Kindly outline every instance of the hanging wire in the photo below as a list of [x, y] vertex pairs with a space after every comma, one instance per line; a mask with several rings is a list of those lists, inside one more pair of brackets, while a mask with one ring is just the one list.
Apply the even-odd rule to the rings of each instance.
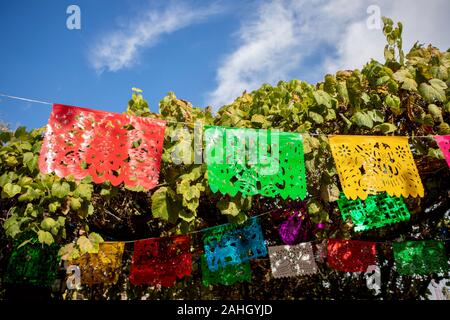
[[20, 100], [30, 102], [42, 104], [49, 105], [53, 105], [52, 103], [38, 100], [31, 99], [8, 95], [6, 94], [0, 93], [0, 96], [5, 97], [12, 99]]
[[[46, 101], [37, 100], [21, 97], [9, 95], [8, 94], [0, 93], [0, 96], [12, 99], [19, 100], [36, 103], [47, 105], [52, 105], [54, 104]], [[294, 132], [296, 133], [303, 134], [307, 134], [311, 136], [334, 136], [339, 134], [325, 134], [321, 133], [303, 132]], [[190, 125], [194, 125], [197, 123], [193, 122], [188, 122], [172, 120], [163, 120], [168, 123], [181, 124]], [[403, 137], [414, 138], [432, 138], [435, 136], [433, 135], [413, 135], [411, 136], [405, 136]], [[226, 128], [237, 129], [237, 127], [220, 126]], [[249, 127], [255, 129], [259, 129], [261, 128], [257, 128]], [[201, 123], [203, 127], [203, 125], [205, 124]]]

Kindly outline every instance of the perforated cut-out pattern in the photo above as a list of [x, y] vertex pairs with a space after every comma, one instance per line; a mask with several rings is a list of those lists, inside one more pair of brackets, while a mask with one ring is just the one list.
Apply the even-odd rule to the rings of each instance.
[[298, 134], [265, 130], [229, 128], [206, 126], [205, 131], [206, 158], [208, 171], [208, 181], [212, 191], [233, 196], [240, 192], [244, 195], [253, 195], [260, 194], [267, 197], [275, 197], [279, 195], [284, 199], [289, 197], [293, 199], [299, 198], [304, 199], [306, 195], [306, 183], [302, 135]]
[[267, 256], [267, 250], [258, 218], [251, 218], [242, 225], [236, 225], [230, 224], [222, 225], [209, 229], [204, 233], [203, 238], [206, 260], [207, 264], [211, 271], [215, 271], [228, 265], [235, 265], [259, 257]]
[[177, 236], [171, 237], [141, 240], [134, 243], [134, 253], [130, 273], [130, 282], [135, 285], [155, 285], [159, 284], [166, 287], [172, 286], [176, 280], [190, 275], [192, 271], [192, 256], [190, 252], [190, 238], [187, 236]]
[[317, 273], [317, 268], [311, 243], [303, 243], [295, 245], [274, 246], [268, 247], [268, 252], [270, 259], [271, 267], [274, 278], [291, 277], [306, 275]]
[[424, 189], [408, 143], [408, 137], [344, 136], [334, 136], [329, 138], [331, 150], [334, 158], [343, 190], [347, 198], [352, 199], [360, 198], [364, 200], [370, 194], [375, 194], [381, 192], [387, 192], [390, 196], [405, 197], [414, 196], [424, 197]]
[[329, 266], [334, 269], [346, 272], [365, 272], [370, 265], [376, 265], [376, 243], [367, 241], [347, 240], [328, 239], [327, 252], [327, 261]]
[[243, 282], [251, 282], [252, 273], [251, 272], [250, 262], [249, 261], [241, 263], [242, 264], [227, 265], [215, 271], [211, 271], [208, 266], [205, 255], [202, 255], [201, 258], [202, 282], [204, 286], [215, 285], [232, 285], [236, 283]]
[[339, 199], [338, 204], [343, 220], [346, 221], [350, 218], [356, 232], [368, 230], [374, 228], [379, 228], [389, 224], [405, 221], [410, 219], [410, 214], [402, 197], [391, 197], [385, 193], [381, 193], [376, 195], [369, 195], [364, 201], [359, 199], [353, 200], [347, 199], [344, 194], [341, 194]]
[[94, 183], [100, 183], [107, 181], [116, 186], [122, 183], [130, 187], [142, 186], [146, 189], [151, 189], [157, 185], [159, 175], [165, 128], [165, 121], [106, 112], [55, 104], [49, 120], [43, 144], [40, 152], [39, 165], [41, 172], [46, 173], [54, 172], [61, 178], [72, 174], [78, 181], [91, 174]]
[[36, 239], [32, 239], [31, 241], [21, 246], [24, 240], [15, 241], [13, 250], [8, 263], [4, 279], [5, 283], [16, 284], [23, 284], [47, 287], [51, 286], [54, 282], [56, 278], [59, 263], [58, 254], [59, 247], [55, 244], [49, 245], [40, 244]]
[[304, 242], [308, 240], [309, 230], [310, 226], [306, 211], [306, 207], [303, 203], [299, 208], [291, 210], [292, 209], [286, 209], [282, 216], [285, 217], [285, 221], [281, 222], [278, 226], [278, 231], [281, 238], [284, 243], [288, 245], [292, 245], [300, 242]]
[[70, 264], [79, 266], [81, 273], [81, 283], [86, 285], [103, 284], [113, 284], [117, 283], [122, 265], [122, 257], [124, 249], [124, 242], [106, 242], [104, 243], [100, 243], [98, 253], [85, 254], [76, 259], [70, 260]]
[[439, 146], [446, 160], [449, 167], [450, 167], [450, 135], [445, 135], [447, 136], [435, 136], [435, 139]]
[[433, 273], [446, 272], [448, 271], [448, 260], [443, 242], [431, 240], [427, 241], [409, 241], [397, 243], [398, 242], [393, 243], [393, 248], [396, 268], [397, 272], [403, 275], [425, 275]]

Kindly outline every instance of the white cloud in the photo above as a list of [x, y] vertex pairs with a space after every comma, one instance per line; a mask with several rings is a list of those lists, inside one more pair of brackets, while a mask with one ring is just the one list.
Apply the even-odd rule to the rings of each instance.
[[[404, 23], [404, 48], [406, 52], [417, 41], [432, 44], [446, 50], [450, 45], [450, 39], [446, 33], [450, 28], [450, 0], [394, 0], [320, 0], [316, 1], [296, 0], [272, 0], [258, 5], [254, 14], [246, 15], [238, 32], [237, 48], [223, 58], [217, 70], [217, 87], [207, 95], [207, 103], [216, 110], [221, 106], [231, 102], [245, 90], [253, 90], [265, 83], [275, 84], [280, 80], [288, 80], [294, 78], [304, 79], [305, 75], [315, 75], [314, 78], [321, 79], [328, 72], [334, 72], [340, 69], [349, 69], [360, 68], [373, 57], [383, 62], [384, 37], [381, 30], [369, 30], [366, 25], [368, 15], [366, 11], [369, 5], [380, 5], [382, 15]], [[313, 56], [320, 60], [313, 66], [306, 64]], [[333, 48], [322, 57], [324, 48]]]
[[163, 35], [171, 33], [191, 25], [205, 21], [205, 19], [220, 12], [220, 7], [214, 3], [207, 7], [193, 8], [184, 3], [171, 2], [162, 10], [150, 9], [138, 18], [134, 17], [125, 27], [117, 31], [112, 32], [106, 35], [97, 43], [91, 48], [89, 60], [92, 66], [99, 72], [106, 70], [115, 72], [122, 69], [131, 67], [137, 62], [140, 50], [154, 46]]
[[[446, 31], [450, 29], [450, 1], [446, 0], [419, 0], [415, 1], [405, 0], [397, 0], [395, 1], [383, 0], [376, 1], [372, 0], [364, 0], [364, 8], [372, 4], [378, 5], [381, 10], [381, 15], [389, 17], [395, 21], [401, 21], [404, 27], [403, 32], [403, 47], [405, 52], [408, 52], [415, 42], [418, 41], [427, 45], [430, 43], [442, 50], [447, 50], [450, 46], [450, 39]], [[381, 30], [368, 30], [366, 26], [366, 21], [367, 15], [359, 19], [353, 18], [350, 22], [341, 36], [337, 38], [338, 43], [337, 48], [338, 54], [336, 58], [330, 58], [326, 60], [324, 65], [326, 72], [334, 72], [340, 69], [349, 69], [360, 68], [372, 58], [380, 61], [384, 61], [383, 52], [385, 43], [385, 39]]]

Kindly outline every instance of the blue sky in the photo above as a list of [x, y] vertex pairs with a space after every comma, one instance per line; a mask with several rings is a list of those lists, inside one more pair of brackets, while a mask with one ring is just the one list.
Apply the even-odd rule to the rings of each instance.
[[[341, 69], [359, 68], [371, 58], [382, 60], [384, 41], [381, 31], [367, 26], [369, 5], [377, 5], [381, 13], [405, 24], [405, 47], [409, 48], [415, 41], [433, 44], [444, 50], [450, 48], [450, 0], [407, 1], [367, 0], [317, 0], [217, 1], [83, 0], [46, 0], [34, 1], [16, 0], [0, 2], [0, 92], [28, 98], [118, 112], [125, 110], [133, 86], [141, 88], [153, 111], [158, 112], [158, 102], [170, 91], [200, 107], [211, 105], [216, 110], [223, 105], [230, 102], [243, 91], [256, 89], [264, 83], [276, 84], [279, 80], [301, 79], [314, 83], [321, 80], [325, 74]], [[51, 110], [51, 106], [0, 98], [0, 120], [8, 123], [14, 129], [21, 124], [31, 128], [45, 125]], [[67, 6], [77, 4], [81, 10], [81, 30], [66, 29]]]

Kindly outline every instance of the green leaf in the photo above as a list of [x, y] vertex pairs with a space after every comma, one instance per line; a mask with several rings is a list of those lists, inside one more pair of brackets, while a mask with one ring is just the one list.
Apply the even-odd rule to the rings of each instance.
[[307, 205], [307, 210], [310, 215], [314, 215], [318, 213], [322, 210], [322, 206], [318, 200], [314, 199], [312, 200], [310, 200]]
[[21, 194], [18, 199], [18, 201], [23, 202], [29, 202], [38, 199], [44, 195], [44, 192], [38, 189], [33, 189], [32, 187], [28, 186], [26, 186], [26, 193]]
[[450, 125], [444, 122], [442, 122], [441, 124], [440, 122], [438, 133], [440, 135], [449, 135], [450, 133]]
[[327, 107], [328, 108], [332, 108], [331, 99], [330, 95], [326, 92], [321, 90], [316, 90], [318, 91], [313, 91], [313, 95], [315, 100], [318, 105], [323, 105]]
[[168, 201], [167, 197], [168, 193], [168, 188], [166, 187], [160, 187], [159, 189], [154, 192], [151, 198], [152, 205], [151, 206], [153, 217], [165, 220], [169, 219], [168, 205]]
[[50, 245], [54, 242], [54, 239], [51, 233], [47, 231], [39, 230], [38, 233], [38, 239], [40, 243]]
[[110, 196], [111, 192], [111, 190], [109, 189], [102, 188], [100, 192], [100, 195], [103, 196]]
[[26, 128], [27, 127], [22, 126], [20, 127], [18, 127], [15, 132], [14, 135], [16, 138], [25, 139], [26, 135], [27, 135]]
[[401, 69], [394, 73], [393, 78], [397, 81], [401, 83], [402, 83], [402, 89], [410, 91], [417, 91], [418, 86], [416, 81], [414, 79], [413, 75], [406, 69]]
[[437, 79], [433, 79], [429, 81], [430, 84], [425, 83], [421, 83], [419, 87], [419, 91], [422, 96], [427, 102], [432, 103], [436, 102], [436, 101], [440, 102], [444, 102], [446, 98], [445, 93], [446, 88], [447, 90], [447, 85], [441, 80]]
[[372, 117], [366, 113], [357, 111], [352, 118], [352, 122], [353, 122], [360, 127], [363, 127], [372, 128], [374, 124], [373, 123]]
[[378, 131], [380, 131], [387, 134], [388, 133], [392, 133], [396, 131], [397, 129], [397, 128], [394, 124], [388, 123], [385, 123], [377, 125], [373, 128], [373, 130]]
[[442, 152], [439, 148], [437, 149], [429, 148], [428, 153], [427, 155], [433, 158], [440, 159], [440, 160], [444, 159], [444, 156]]
[[17, 185], [10, 183], [6, 183], [3, 188], [2, 190], [1, 197], [4, 198], [13, 198], [13, 197], [21, 192], [21, 187]]
[[14, 167], [19, 164], [19, 163], [16, 157], [12, 156], [10, 156], [6, 158], [6, 161], [5, 161], [8, 166], [13, 167]]
[[380, 123], [384, 122], [385, 115], [384, 117], [384, 115], [381, 111], [377, 110], [371, 110], [366, 112], [368, 116], [369, 115], [370, 116], [374, 123]]
[[258, 125], [258, 127], [263, 128], [268, 128], [271, 124], [271, 122], [267, 120], [267, 119], [264, 115], [258, 114], [256, 114], [252, 116], [251, 121], [254, 124]]
[[79, 198], [70, 198], [70, 206], [71, 210], [76, 211], [78, 211], [81, 207], [81, 202]]
[[444, 105], [444, 110], [446, 113], [450, 113], [450, 101], [448, 102]]
[[89, 234], [89, 240], [91, 243], [95, 252], [98, 252], [99, 248], [99, 244], [104, 242], [103, 238], [98, 234], [94, 232], [93, 232]]
[[58, 198], [62, 198], [61, 199], [68, 195], [68, 194], [70, 191], [70, 185], [66, 182], [64, 182], [60, 183], [57, 182], [53, 183], [51, 191], [52, 195]]
[[74, 196], [76, 197], [80, 197], [87, 200], [91, 200], [91, 196], [93, 191], [93, 186], [90, 184], [84, 183], [80, 183], [77, 187], [74, 192]]
[[21, 222], [20, 224], [18, 220], [17, 219], [17, 215], [14, 215], [10, 217], [4, 222], [3, 228], [5, 229], [5, 234], [10, 237], [13, 238], [15, 238], [17, 234], [19, 234], [21, 230], [20, 229]]
[[60, 248], [58, 252], [58, 256], [62, 259], [60, 260], [69, 260], [76, 259], [81, 256], [80, 255], [79, 250], [76, 248], [74, 243], [70, 243]]
[[401, 107], [401, 103], [400, 98], [394, 95], [388, 95], [385, 100], [386, 104], [395, 115], [400, 115], [404, 112], [403, 111]]
[[315, 112], [310, 111], [309, 113], [309, 117], [316, 123], [318, 124], [322, 124], [324, 122], [324, 118], [319, 114]]
[[91, 232], [89, 235], [89, 240], [93, 243], [98, 243], [96, 244], [104, 242], [103, 238], [98, 234], [94, 232]]
[[98, 247], [96, 251], [96, 249], [93, 243], [85, 236], [82, 236], [78, 238], [77, 243], [81, 253], [97, 253], [98, 251]]
[[434, 66], [430, 68], [432, 69], [430, 70], [433, 77], [444, 81], [447, 80], [448, 76], [448, 72], [446, 67], [442, 65], [438, 66]]
[[65, 224], [66, 218], [61, 216], [59, 216], [57, 220], [57, 224], [59, 227], [63, 227]]
[[440, 123], [444, 122], [441, 108], [434, 104], [430, 104], [428, 107], [428, 113], [432, 116], [434, 121], [438, 123]]
[[61, 203], [59, 202], [53, 202], [48, 205], [49, 212], [52, 213], [56, 212], [61, 205]]
[[352, 122], [348, 119], [341, 113], [339, 113], [339, 116], [343, 119], [345, 124], [345, 128], [346, 130], [350, 129], [351, 125], [352, 127]]
[[334, 109], [328, 109], [327, 111], [327, 115], [325, 116], [325, 120], [327, 121], [331, 121], [336, 119], [336, 113]]
[[57, 223], [53, 218], [49, 217], [46, 217], [41, 223], [41, 228], [45, 230], [49, 231], [54, 227], [55, 227]]
[[188, 210], [181, 210], [178, 215], [184, 221], [188, 223], [189, 223], [195, 220], [196, 216], [195, 212]]
[[390, 76], [386, 75], [387, 76], [383, 76], [377, 79], [376, 84], [378, 86], [385, 84], [385, 83], [391, 79]]
[[240, 213], [241, 209], [239, 205], [233, 201], [223, 200], [222, 200], [217, 203], [217, 207], [218, 207], [222, 214], [227, 215], [236, 216]]

